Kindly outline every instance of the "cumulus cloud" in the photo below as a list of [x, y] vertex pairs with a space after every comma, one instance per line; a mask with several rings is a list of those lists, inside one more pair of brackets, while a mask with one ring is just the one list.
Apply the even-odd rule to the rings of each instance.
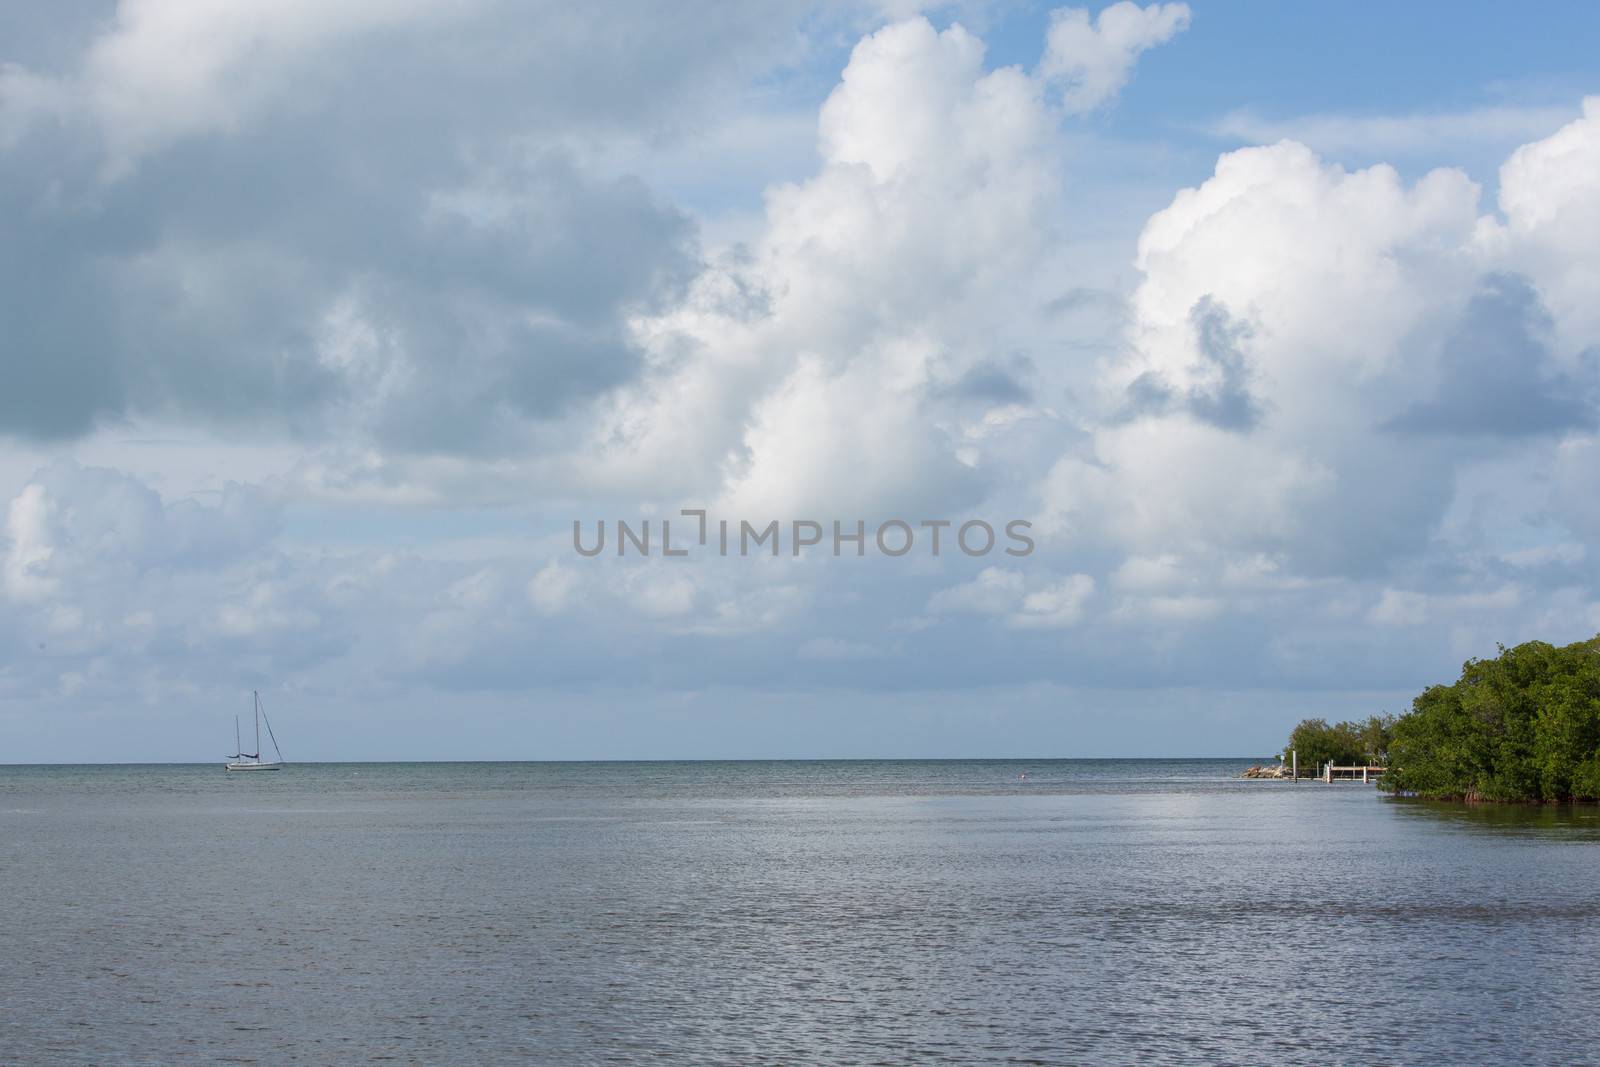
[[8, 592], [19, 600], [36, 601], [65, 588], [81, 590], [113, 574], [141, 574], [160, 569], [203, 570], [268, 544], [279, 528], [279, 509], [274, 501], [256, 487], [229, 485], [212, 504], [188, 500], [167, 502], [141, 481], [116, 471], [84, 467], [65, 460], [37, 473], [10, 502], [7, 513], [8, 545], [5, 572]]
[[1095, 590], [1096, 583], [1090, 575], [1076, 574], [1057, 582], [1050, 583], [1025, 595], [1018, 610], [1009, 616], [1010, 625], [1027, 628], [1050, 628], [1073, 625], [1083, 618], [1086, 603]]
[[24, 602], [36, 602], [47, 598], [58, 588], [58, 581], [48, 573], [55, 549], [51, 535], [54, 504], [41, 485], [31, 484], [13, 499], [8, 507], [6, 527], [8, 542], [4, 568], [5, 590], [12, 599]]
[[1600, 394], [1600, 350], [1582, 353], [1579, 373], [1568, 375], [1555, 366], [1549, 350], [1551, 322], [1527, 280], [1513, 276], [1490, 275], [1468, 305], [1442, 350], [1434, 398], [1419, 400], [1383, 425], [1389, 429], [1411, 434], [1475, 435], [1558, 435], [1594, 427]]
[[1498, 204], [1505, 221], [1486, 220], [1485, 242], [1501, 262], [1502, 269], [1528, 277], [1553, 317], [1556, 358], [1569, 361], [1596, 345], [1600, 329], [1600, 305], [1592, 296], [1600, 284], [1600, 258], [1592, 254], [1600, 235], [1600, 200], [1587, 176], [1600, 166], [1600, 96], [1584, 98], [1581, 116], [1549, 136], [1521, 146], [1501, 166]]
[[60, 461], [36, 473], [7, 503], [4, 543], [0, 543], [0, 605], [8, 625], [0, 627], [4, 680], [11, 686], [54, 688], [66, 672], [77, 675], [76, 689], [128, 671], [141, 677], [182, 667], [182, 649], [223, 643], [273, 628], [296, 627], [272, 652], [286, 664], [314, 653], [308, 644], [318, 629], [299, 589], [287, 585], [269, 548], [279, 529], [280, 506], [258, 488], [232, 484], [209, 501], [165, 500], [139, 480], [118, 472]]
[[579, 574], [571, 568], [553, 561], [541, 569], [530, 582], [528, 588], [529, 598], [538, 610], [546, 614], [557, 614], [566, 609], [580, 584]]
[[1198, 365], [1190, 370], [1188, 384], [1180, 388], [1168, 384], [1156, 371], [1144, 371], [1128, 385], [1129, 417], [1137, 417], [1183, 409], [1197, 419], [1222, 429], [1251, 430], [1262, 417], [1261, 402], [1249, 392], [1251, 371], [1243, 345], [1248, 338], [1249, 328], [1233, 321], [1226, 310], [1208, 295], [1197, 301], [1191, 312]]
[[[1584, 558], [1562, 555], [1527, 567], [1494, 550], [1508, 542], [1565, 544], [1591, 530], [1595, 475], [1580, 459], [1594, 452], [1600, 324], [1576, 293], [1589, 280], [1595, 257], [1576, 248], [1600, 201], [1569, 169], [1600, 144], [1591, 101], [1584, 117], [1513, 153], [1502, 171], [1498, 213], [1483, 204], [1478, 186], [1459, 170], [1439, 169], [1407, 183], [1388, 165], [1347, 171], [1293, 141], [1226, 153], [1207, 182], [1181, 192], [1143, 228], [1137, 262], [1140, 275], [1121, 344], [1100, 370], [1099, 415], [1085, 440], [1070, 442], [1040, 492], [1049, 540], [1118, 559], [1105, 603], [1112, 621], [1143, 628], [1225, 617], [1237, 633], [1256, 620], [1283, 618], [1328, 640], [1355, 623], [1449, 635], [1452, 650], [1500, 626], [1521, 637], [1539, 628], [1581, 637], [1596, 577]], [[1286, 632], [1262, 640], [1284, 664], [1305, 658]], [[1548, 609], [1535, 609], [1528, 582], [1542, 586]]]
[[[596, 24], [487, 2], [444, 9], [372, 0], [330, 13], [301, 4], [249, 6], [215, 34], [205, 11], [129, 1], [65, 64], [55, 52], [8, 69], [7, 121], [14, 125], [0, 201], [21, 228], [0, 254], [0, 316], [20, 388], [0, 395], [0, 431], [56, 441], [129, 419], [194, 421], [332, 445], [308, 463], [324, 486], [427, 480], [439, 454], [516, 457], [530, 482], [713, 497], [747, 508], [972, 505], [1020, 450], [996, 427], [1030, 419], [1035, 387], [1062, 371], [1026, 358], [1062, 290], [1060, 143], [1041, 74], [985, 69], [983, 44], [968, 31], [911, 18], [862, 39], [818, 117], [818, 174], [767, 190], [765, 226], [750, 247], [713, 250], [704, 264], [692, 220], [639, 181], [591, 165], [613, 146], [672, 137], [728, 78], [783, 49], [782, 20], [771, 13], [625, 14], [652, 46], [648, 63], [595, 39]], [[1133, 40], [1117, 7], [1094, 30], [1109, 42]]]
[[819, 171], [812, 179], [768, 190], [765, 227], [747, 255], [725, 259], [695, 282], [685, 303], [637, 324], [652, 372], [625, 392], [597, 442], [603, 481], [627, 479], [706, 492], [686, 480], [716, 474], [718, 496], [729, 509], [757, 515], [822, 512], [888, 514], [919, 508], [971, 506], [992, 479], [988, 455], [970, 430], [994, 408], [1026, 396], [1028, 385], [1011, 375], [1000, 395], [973, 387], [994, 371], [996, 353], [1029, 345], [1048, 300], [1059, 293], [1052, 236], [1061, 210], [1058, 138], [1039, 81], [1014, 68], [985, 70], [983, 43], [959, 25], [938, 31], [923, 18], [886, 27], [859, 42], [818, 120]]
[[1366, 616], [1368, 622], [1385, 627], [1419, 626], [1442, 617], [1455, 621], [1472, 614], [1502, 616], [1522, 602], [1526, 593], [1518, 586], [1507, 585], [1487, 592], [1456, 594], [1438, 594], [1386, 588]]
[[988, 566], [970, 581], [938, 591], [929, 599], [926, 610], [931, 616], [967, 613], [1002, 617], [1008, 626], [1026, 629], [1047, 629], [1073, 625], [1083, 617], [1085, 605], [1096, 589], [1095, 579], [1085, 574], [1074, 574], [1061, 579], [1039, 576], [1031, 578], [1020, 571]]
[[1066, 8], [1053, 11], [1040, 70], [1046, 79], [1063, 84], [1063, 105], [1072, 111], [1089, 111], [1106, 103], [1126, 85], [1136, 60], [1144, 51], [1168, 41], [1188, 27], [1191, 10], [1183, 3], [1153, 4], [1143, 8], [1127, 0], [1123, 0], [1103, 9], [1094, 19], [1086, 8]]
[[483, 1], [441, 7], [402, 0], [214, 5], [125, 0], [106, 21], [66, 19], [8, 37], [0, 63], [0, 210], [14, 223], [0, 252], [0, 342], [13, 387], [0, 392], [0, 432], [40, 440], [71, 439], [126, 420], [158, 419], [235, 426], [304, 441], [357, 440], [397, 453], [530, 452], [561, 438], [551, 427], [640, 371], [627, 320], [672, 298], [699, 259], [693, 221], [636, 178], [589, 164], [601, 145], [673, 138], [719, 108], [716, 93], [792, 48], [785, 25], [808, 9], [664, 11], [647, 4], [611, 13], [638, 32], [620, 39], [600, 20], [566, 18], [558, 9]]
[[1455, 326], [1479, 274], [1477, 189], [1462, 173], [1438, 170], [1409, 187], [1387, 166], [1352, 173], [1323, 162], [1302, 145], [1283, 144], [1225, 154], [1207, 183], [1180, 194], [1147, 224], [1139, 244], [1139, 282], [1123, 349], [1102, 373], [1104, 404], [1118, 415], [1096, 431], [1089, 449], [1063, 457], [1047, 484], [1046, 501], [1064, 530], [1102, 538], [1136, 554], [1157, 555], [1178, 545], [1236, 553], [1289, 554], [1298, 570], [1355, 573], [1375, 560], [1423, 545], [1449, 498], [1453, 455], [1445, 448], [1415, 448], [1398, 464], [1391, 445], [1373, 432], [1373, 415], [1396, 395], [1417, 394], [1442, 338]]
[[983, 569], [973, 580], [935, 593], [928, 602], [929, 613], [972, 612], [986, 614], [1001, 614], [1013, 608], [1022, 598], [1025, 586], [1024, 577], [1020, 572], [993, 567]]
[[[195, 45], [192, 69], [160, 72], [153, 57], [184, 53], [153, 8], [131, 3], [64, 59], [42, 47], [0, 74], [0, 202], [16, 238], [0, 248], [0, 432], [23, 439], [7, 469], [103, 426], [150, 421], [276, 453], [254, 485], [188, 493], [94, 464], [53, 463], [6, 486], [0, 559], [0, 699], [91, 699], [134, 677], [152, 694], [273, 676], [335, 692], [521, 692], [536, 687], [852, 686], [887, 689], [996, 683], [1341, 686], [1354, 673], [1408, 689], [1419, 669], [1524, 636], [1568, 634], [1599, 616], [1597, 561], [1580, 549], [1600, 532], [1594, 312], [1596, 109], [1510, 155], [1493, 204], [1462, 170], [1345, 169], [1293, 140], [1233, 151], [1144, 222], [1125, 304], [1098, 252], [1068, 238], [1082, 204], [1062, 112], [1103, 105], [1143, 50], [1183, 29], [1181, 4], [1058, 16], [1038, 70], [992, 69], [974, 33], [913, 17], [862, 37], [818, 113], [812, 171], [769, 187], [740, 242], [714, 245], [650, 181], [599, 163], [661, 137], [687, 151], [671, 118], [701, 118], [733, 55], [783, 55], [786, 23], [768, 12], [629, 13], [643, 44], [604, 40], [603, 26], [485, 3], [434, 10], [366, 3], [336, 13], [247, 7], [241, 29]], [[577, 560], [559, 544], [573, 517], [658, 516], [704, 505], [736, 518], [1034, 518], [1039, 551], [1029, 560], [931, 559]], [[115, 124], [94, 85], [130, 87]]]
[[249, 111], [285, 89], [323, 49], [343, 39], [411, 23], [459, 17], [468, 7], [449, 9], [410, 0], [360, 0], [335, 6], [300, 0], [232, 3], [225, 9], [203, 3], [162, 0], [122, 0], [109, 27], [88, 48], [78, 70], [53, 80], [12, 68], [29, 91], [9, 97], [4, 104], [18, 126], [31, 119], [86, 120], [105, 142], [107, 170], [113, 175], [124, 173], [144, 154], [189, 134], [236, 131]]

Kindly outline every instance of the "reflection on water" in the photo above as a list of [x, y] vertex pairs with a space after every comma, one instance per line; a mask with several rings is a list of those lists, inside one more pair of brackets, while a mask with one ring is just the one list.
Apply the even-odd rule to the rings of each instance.
[[487, 1063], [937, 1064], [1243, 1062], [1444, 1064], [1593, 1062], [1600, 1022], [1581, 997], [1600, 975], [1600, 844], [1591, 810], [1460, 808], [1388, 799], [1361, 785], [1236, 781], [1240, 760], [705, 764], [300, 765], [270, 776], [226, 775], [220, 767], [0, 768], [0, 1064]]
[[1384, 800], [1404, 817], [1428, 820], [1444, 827], [1475, 834], [1496, 834], [1515, 837], [1530, 836], [1571, 843], [1600, 843], [1600, 804], [1472, 804], [1427, 800], [1411, 797], [1389, 797]]

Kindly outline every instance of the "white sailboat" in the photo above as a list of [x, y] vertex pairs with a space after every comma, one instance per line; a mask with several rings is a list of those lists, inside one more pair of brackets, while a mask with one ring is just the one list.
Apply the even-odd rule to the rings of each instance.
[[253, 691], [253, 696], [255, 719], [255, 752], [247, 754], [242, 752], [242, 745], [240, 741], [238, 717], [235, 717], [236, 727], [236, 752], [225, 765], [226, 771], [276, 771], [285, 765], [278, 747], [268, 719], [267, 723], [269, 738], [272, 742], [277, 758], [276, 762], [263, 762], [260, 757], [260, 729], [262, 720], [265, 716], [260, 703], [258, 692]]

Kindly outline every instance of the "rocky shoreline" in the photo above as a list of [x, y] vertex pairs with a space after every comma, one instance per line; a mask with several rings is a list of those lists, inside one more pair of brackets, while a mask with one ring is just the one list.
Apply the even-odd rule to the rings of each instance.
[[1285, 765], [1281, 764], [1270, 766], [1257, 764], [1251, 766], [1240, 774], [1240, 778], [1267, 779], [1287, 779], [1291, 777], [1290, 769]]

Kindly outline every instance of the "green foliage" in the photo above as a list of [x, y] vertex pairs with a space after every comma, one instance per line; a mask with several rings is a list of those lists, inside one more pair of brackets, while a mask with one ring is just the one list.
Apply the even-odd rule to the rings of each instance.
[[1324, 763], [1346, 766], [1385, 763], [1395, 718], [1387, 716], [1371, 716], [1364, 722], [1343, 722], [1331, 725], [1324, 719], [1306, 719], [1294, 728], [1284, 751], [1285, 759], [1294, 749], [1302, 777], [1317, 774]]
[[1560, 648], [1533, 641], [1502, 652], [1496, 659], [1468, 661], [1454, 685], [1434, 685], [1415, 698], [1411, 711], [1394, 722], [1387, 744], [1388, 772], [1380, 782], [1382, 788], [1437, 798], [1494, 801], [1545, 801], [1600, 800], [1600, 641], [1600, 637]]

